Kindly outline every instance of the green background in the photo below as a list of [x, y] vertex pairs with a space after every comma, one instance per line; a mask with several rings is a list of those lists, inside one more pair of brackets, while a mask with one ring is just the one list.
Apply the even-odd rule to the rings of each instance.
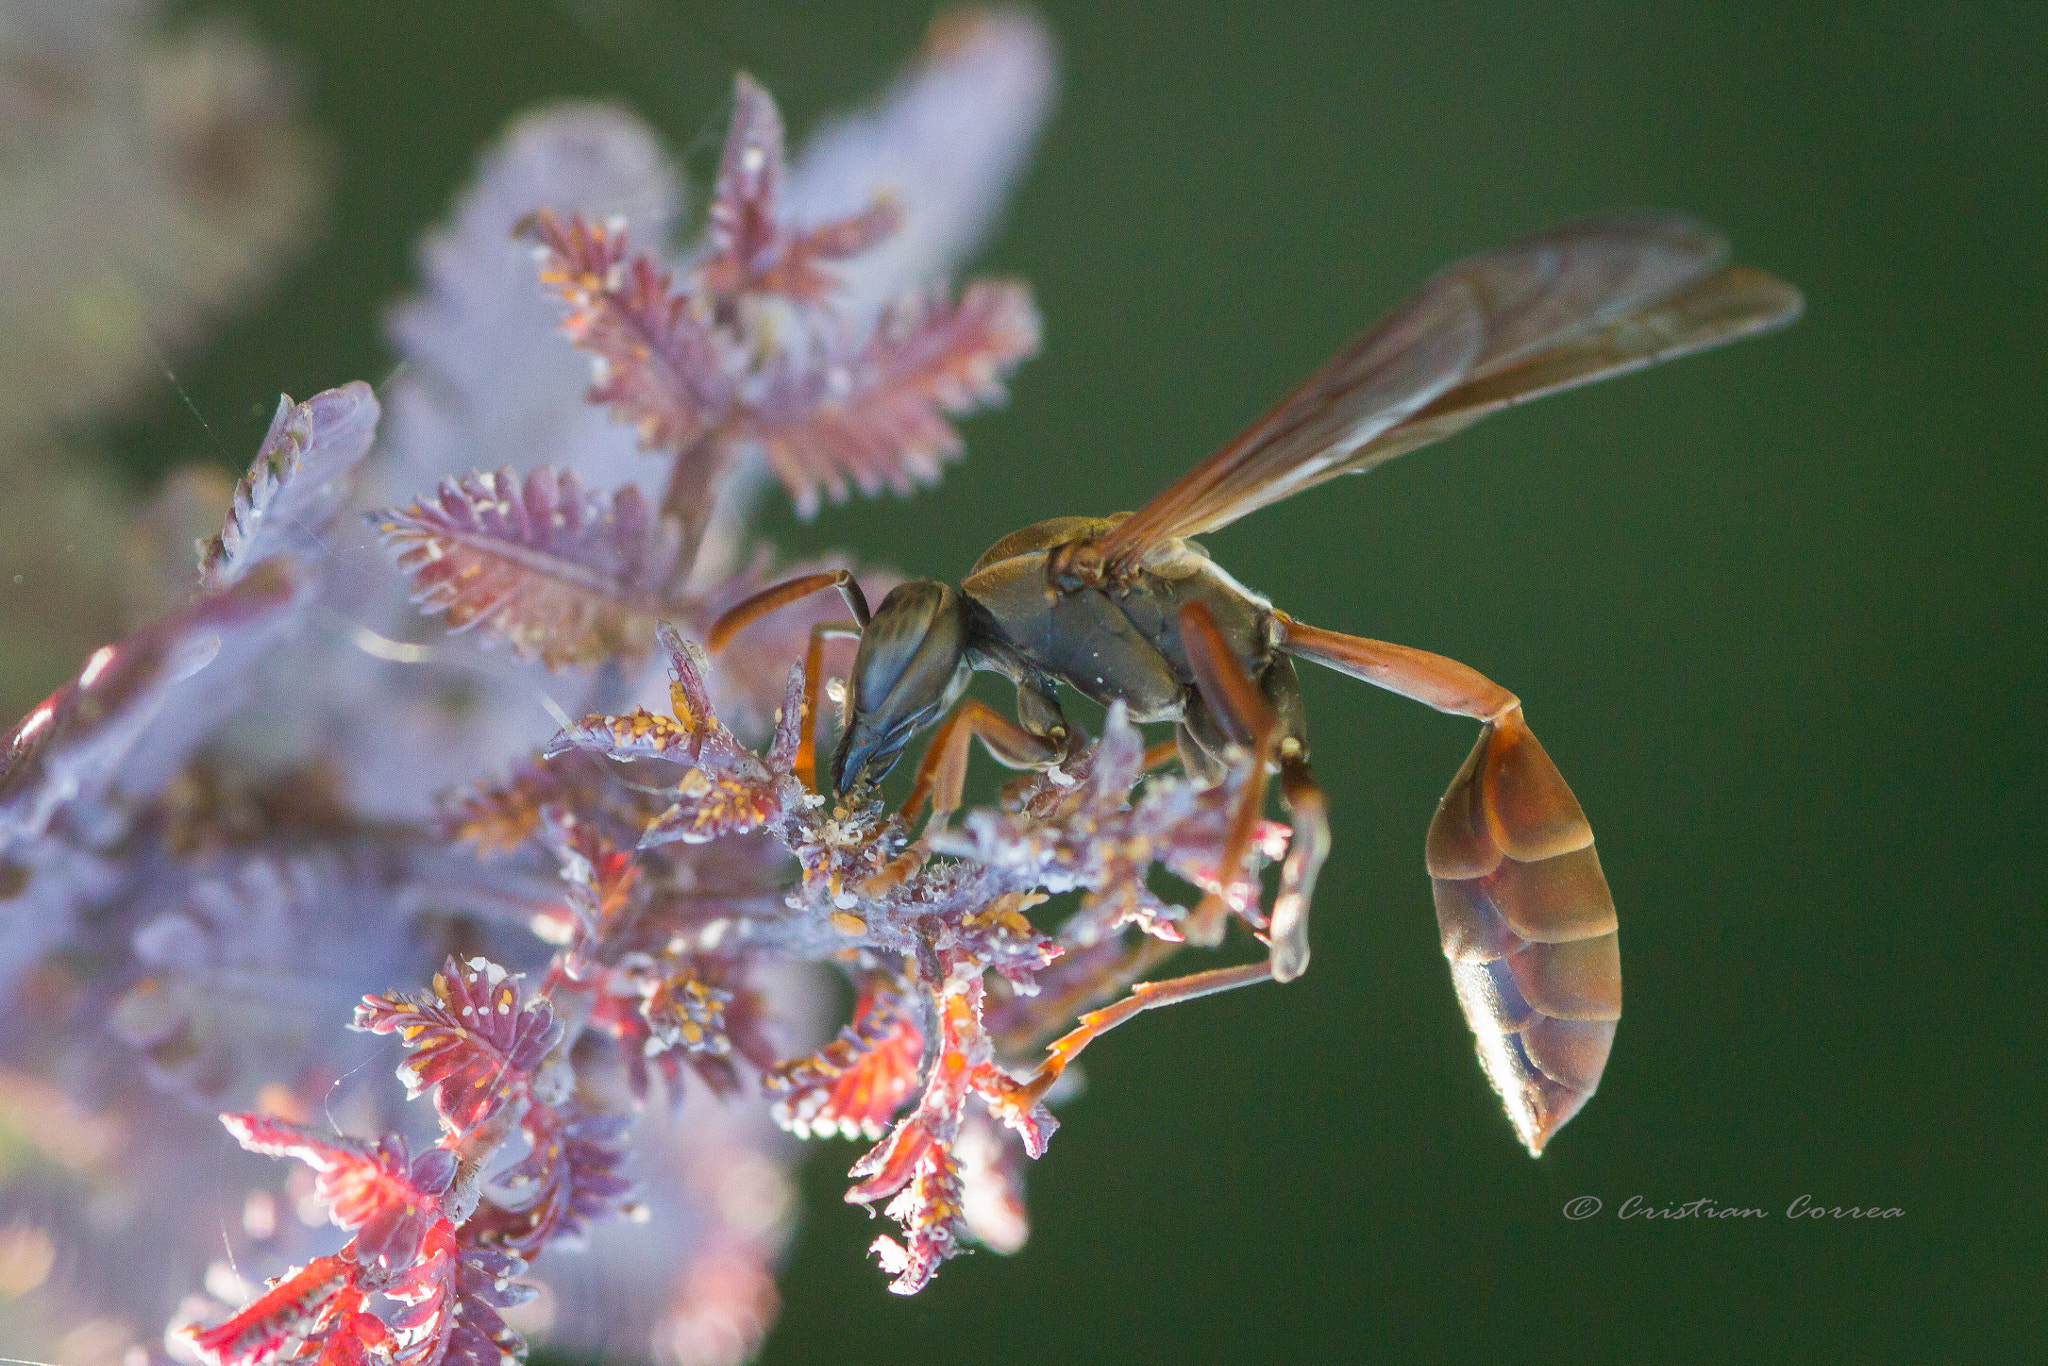
[[[1683, 207], [1727, 228], [1743, 257], [1803, 286], [1810, 312], [1790, 333], [1510, 414], [1441, 447], [1264, 513], [1209, 539], [1214, 554], [1303, 620], [1453, 654], [1514, 687], [1592, 817], [1622, 916], [1628, 1011], [1600, 1095], [1537, 1163], [1521, 1153], [1475, 1065], [1440, 959], [1420, 850], [1432, 805], [1470, 743], [1472, 729], [1326, 673], [1305, 680], [1337, 843], [1316, 902], [1316, 967], [1302, 982], [1151, 1016], [1089, 1054], [1089, 1090], [1030, 1179], [1034, 1237], [1020, 1256], [964, 1258], [915, 1301], [893, 1299], [861, 1251], [877, 1227], [838, 1201], [851, 1145], [817, 1153], [768, 1361], [1976, 1361], [2036, 1359], [2045, 1292], [2042, 1037], [2044, 229], [2045, 11], [2040, 7], [1649, 6], [1578, 5], [1051, 6], [1066, 67], [1064, 104], [986, 266], [1033, 282], [1048, 342], [937, 492], [773, 526], [794, 546], [842, 545], [917, 573], [955, 577], [996, 536], [1043, 515], [1131, 508], [1237, 429], [1439, 263], [1550, 223], [1617, 206]], [[549, 96], [616, 96], [647, 113], [706, 181], [735, 67], [762, 77], [800, 130], [880, 85], [920, 38], [924, 5], [310, 2], [196, 6], [238, 15], [299, 64], [311, 116], [338, 150], [338, 199], [320, 246], [178, 375], [229, 451], [251, 449], [274, 396], [385, 373], [379, 311], [414, 282], [413, 248], [512, 113]], [[212, 450], [169, 385], [115, 440], [138, 476]], [[1653, 1224], [1614, 1217], [1626, 1197], [1766, 1207], [1766, 1222]], [[1878, 1224], [1788, 1223], [1798, 1195], [1905, 1211]], [[1583, 1194], [1607, 1207], [1581, 1223], [1560, 1211]]]

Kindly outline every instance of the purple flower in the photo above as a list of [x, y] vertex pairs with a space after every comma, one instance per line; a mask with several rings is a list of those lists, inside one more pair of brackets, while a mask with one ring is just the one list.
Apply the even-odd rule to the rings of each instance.
[[[561, 108], [519, 122], [423, 254], [424, 291], [391, 319], [406, 365], [380, 398], [356, 384], [283, 406], [178, 609], [91, 659], [7, 738], [0, 774], [0, 1113], [51, 1161], [4, 1189], [0, 1228], [26, 1227], [102, 1277], [61, 1276], [40, 1289], [49, 1323], [105, 1311], [175, 1322], [163, 1350], [228, 1366], [307, 1357], [334, 1366], [496, 1366], [536, 1338], [690, 1362], [742, 1360], [773, 1321], [775, 1266], [791, 1229], [790, 1135], [865, 1139], [848, 1199], [882, 1205], [901, 1231], [874, 1246], [898, 1293], [915, 1293], [969, 1240], [1008, 1253], [1025, 1240], [1021, 1164], [1043, 1155], [1057, 1124], [1046, 1103], [1082, 1038], [1041, 1046], [1181, 944], [1183, 911], [1150, 887], [1156, 868], [1212, 889], [1236, 784], [1147, 775], [1143, 741], [1118, 707], [1056, 767], [923, 838], [875, 797], [820, 792], [816, 759], [847, 656], [813, 643], [831, 608], [810, 606], [742, 630], [714, 663], [699, 642], [715, 619], [780, 576], [746, 514], [771, 476], [808, 516], [823, 502], [932, 482], [965, 445], [957, 422], [994, 402], [1040, 340], [1029, 290], [1015, 281], [944, 282], [986, 229], [1049, 106], [1054, 74], [1047, 35], [1027, 16], [956, 16], [875, 109], [823, 129], [793, 161], [769, 93], [741, 76], [703, 240], [671, 257], [679, 181], [649, 134], [617, 110]], [[163, 1276], [120, 1278], [121, 1245], [208, 1296], [150, 1301]], [[822, 1015], [827, 973], [847, 977], [860, 1004], [837, 1036]], [[226, 1161], [201, 1112], [218, 1109], [241, 1148], [296, 1165]], [[215, 1174], [242, 1202], [237, 1233], [208, 1197]], [[222, 1238], [262, 1287], [211, 1260]], [[1060, 892], [1081, 894], [1055, 921], [1031, 915]], [[1264, 923], [1240, 887], [1231, 908], [1255, 930]]]

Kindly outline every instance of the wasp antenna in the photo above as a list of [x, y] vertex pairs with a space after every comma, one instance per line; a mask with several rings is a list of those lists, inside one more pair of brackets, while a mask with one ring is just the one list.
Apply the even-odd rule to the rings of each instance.
[[838, 589], [858, 625], [864, 629], [871, 616], [864, 594], [850, 571], [840, 569], [794, 578], [756, 593], [725, 612], [713, 625], [706, 639], [707, 648], [713, 654], [721, 652], [738, 632], [757, 619], [803, 598], [828, 589]]

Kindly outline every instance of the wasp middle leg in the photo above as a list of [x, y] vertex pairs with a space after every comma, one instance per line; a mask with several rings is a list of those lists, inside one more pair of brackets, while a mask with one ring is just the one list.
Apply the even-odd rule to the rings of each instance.
[[961, 802], [972, 741], [978, 738], [991, 756], [1006, 767], [1018, 770], [1045, 769], [1058, 761], [1065, 752], [1065, 736], [1038, 735], [982, 702], [971, 698], [962, 701], [934, 736], [919, 767], [911, 793], [900, 813], [906, 821], [913, 820], [926, 799], [931, 801], [930, 829], [942, 828]]
[[929, 834], [943, 828], [960, 805], [973, 740], [979, 739], [992, 757], [1009, 769], [1042, 770], [1058, 762], [1067, 750], [1067, 733], [1063, 725], [1053, 734], [1041, 735], [973, 698], [963, 700], [940, 726], [922, 758], [910, 793], [898, 815], [908, 825], [929, 799], [932, 811], [924, 834], [863, 883], [863, 894], [878, 896], [907, 878], [927, 858]]

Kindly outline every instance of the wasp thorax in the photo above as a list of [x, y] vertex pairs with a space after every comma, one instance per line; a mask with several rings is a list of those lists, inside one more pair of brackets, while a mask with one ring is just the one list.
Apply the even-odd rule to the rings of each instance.
[[1063, 592], [1098, 584], [1103, 580], [1106, 570], [1106, 557], [1098, 542], [1084, 539], [1070, 542], [1054, 548], [1047, 557], [1047, 575], [1052, 586]]
[[898, 586], [882, 601], [863, 630], [852, 673], [847, 724], [831, 763], [834, 791], [881, 778], [893, 766], [913, 732], [936, 721], [956, 701], [967, 683], [968, 618], [963, 598], [951, 587], [929, 581], [911, 581]]

